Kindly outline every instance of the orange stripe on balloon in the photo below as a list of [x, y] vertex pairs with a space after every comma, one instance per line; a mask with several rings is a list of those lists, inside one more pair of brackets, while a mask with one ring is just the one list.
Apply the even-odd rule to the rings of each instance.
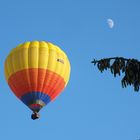
[[19, 98], [26, 94], [27, 93], [34, 91], [41, 92], [50, 96], [52, 100], [61, 93], [65, 86], [65, 82], [63, 78], [59, 75], [54, 72], [48, 70], [37, 68], [33, 68], [29, 69], [25, 69], [17, 72], [9, 77], [8, 82], [8, 83], [15, 95]]

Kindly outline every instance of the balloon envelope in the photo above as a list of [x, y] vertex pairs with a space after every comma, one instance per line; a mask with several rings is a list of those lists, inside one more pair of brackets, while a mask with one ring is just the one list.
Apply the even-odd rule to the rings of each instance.
[[40, 109], [51, 101], [55, 99], [63, 90], [66, 86], [68, 82], [70, 74], [70, 64], [68, 59], [66, 55], [60, 48], [55, 45], [54, 44], [43, 41], [34, 41], [30, 42], [26, 42], [23, 44], [21, 44], [12, 50], [5, 60], [5, 76], [8, 83], [11, 89], [16, 96], [26, 105], [33, 111], [38, 113]]

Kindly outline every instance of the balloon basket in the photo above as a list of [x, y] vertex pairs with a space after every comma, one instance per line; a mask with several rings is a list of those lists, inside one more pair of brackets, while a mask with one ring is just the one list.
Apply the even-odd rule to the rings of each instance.
[[39, 119], [40, 116], [39, 113], [35, 112], [31, 115], [31, 117], [33, 120], [38, 119]]

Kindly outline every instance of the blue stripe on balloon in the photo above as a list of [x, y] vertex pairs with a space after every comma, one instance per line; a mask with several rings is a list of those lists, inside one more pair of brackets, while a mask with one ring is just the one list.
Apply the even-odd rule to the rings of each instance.
[[21, 97], [21, 101], [28, 106], [33, 103], [37, 100], [41, 100], [44, 104], [48, 104], [51, 100], [50, 96], [41, 92], [37, 92], [33, 91], [35, 92], [30, 92], [26, 94], [25, 94]]

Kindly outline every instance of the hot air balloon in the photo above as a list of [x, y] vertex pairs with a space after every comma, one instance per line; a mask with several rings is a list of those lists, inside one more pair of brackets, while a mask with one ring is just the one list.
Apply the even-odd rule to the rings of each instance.
[[11, 51], [7, 57], [5, 61], [5, 74], [6, 80], [9, 86], [18, 99], [19, 99], [34, 112], [31, 116], [32, 119], [36, 119], [39, 118], [39, 111], [46, 105], [50, 102], [52, 101], [63, 91], [67, 84], [69, 80], [70, 74], [70, 63], [68, 58], [64, 52], [57, 46], [51, 43], [43, 41], [34, 41], [30, 42], [26, 42], [22, 44], [21, 44], [12, 50]]

